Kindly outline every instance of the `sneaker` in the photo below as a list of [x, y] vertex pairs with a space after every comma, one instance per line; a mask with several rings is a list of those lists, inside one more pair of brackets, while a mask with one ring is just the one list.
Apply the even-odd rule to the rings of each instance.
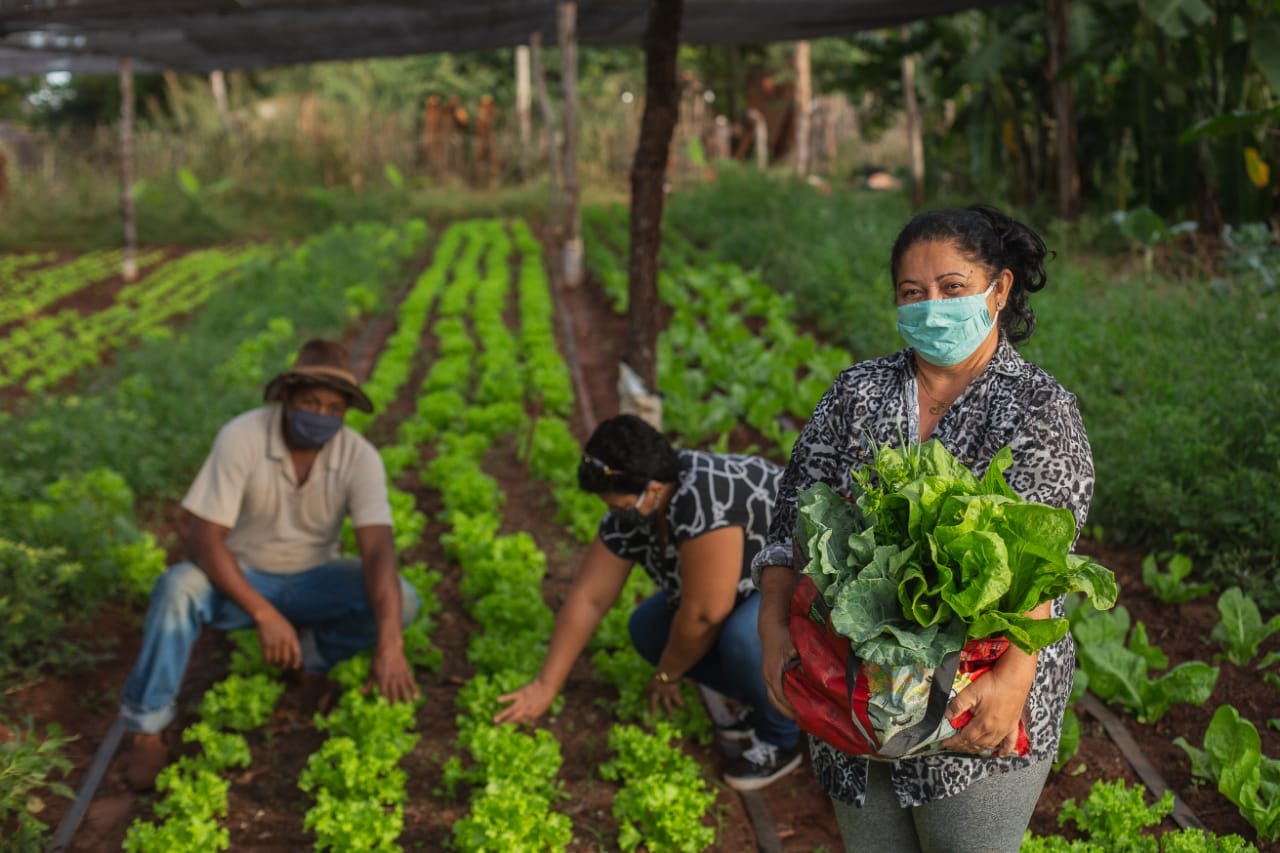
[[154, 788], [156, 778], [164, 767], [170, 763], [171, 755], [169, 743], [164, 733], [133, 733], [129, 740], [129, 748], [123, 773], [125, 781], [130, 788], [137, 792], [147, 791]]
[[731, 721], [724, 724], [719, 724], [714, 727], [715, 733], [725, 740], [732, 741], [750, 741], [754, 735], [754, 728], [750, 722], [750, 716], [751, 712], [749, 708], [743, 708]]
[[752, 746], [744, 750], [740, 757], [730, 762], [724, 776], [726, 783], [738, 791], [753, 791], [764, 787], [800, 766], [802, 755], [799, 744], [789, 748], [784, 748], [758, 740], [752, 735]]

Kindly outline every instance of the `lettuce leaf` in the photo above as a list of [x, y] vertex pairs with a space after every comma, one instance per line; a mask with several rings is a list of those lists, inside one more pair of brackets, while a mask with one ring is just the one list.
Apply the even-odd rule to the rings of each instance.
[[886, 665], [913, 664], [936, 665], [945, 654], [961, 647], [965, 640], [1001, 635], [1029, 653], [1060, 639], [1069, 631], [1066, 619], [1031, 619], [1025, 615], [1040, 605], [1068, 593], [1080, 593], [1101, 611], [1114, 606], [1119, 592], [1113, 573], [1090, 558], [1069, 553], [1077, 532], [1074, 516], [1068, 509], [1027, 501], [1014, 492], [1003, 476], [1014, 461], [1010, 447], [1002, 448], [979, 479], [935, 439], [907, 448], [879, 447], [872, 464], [852, 471], [853, 493], [847, 499], [822, 482], [800, 492], [797, 542], [809, 558], [803, 572], [814, 580], [830, 607], [832, 628], [850, 639], [855, 655]]

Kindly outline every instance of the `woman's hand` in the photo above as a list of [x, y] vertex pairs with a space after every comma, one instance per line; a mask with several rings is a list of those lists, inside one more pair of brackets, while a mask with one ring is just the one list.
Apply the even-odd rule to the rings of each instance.
[[958, 752], [987, 755], [1016, 755], [1020, 720], [1034, 677], [1036, 658], [1010, 646], [991, 670], [953, 697], [947, 708], [948, 719], [955, 721], [967, 712], [972, 715], [953, 737], [942, 742], [943, 747]]
[[516, 691], [498, 697], [498, 702], [511, 702], [508, 706], [497, 713], [494, 718], [494, 723], [520, 723], [534, 721], [545, 713], [555, 698], [557, 691], [544, 684], [538, 677]]
[[656, 676], [648, 682], [647, 690], [649, 697], [650, 714], [655, 714], [660, 705], [663, 709], [665, 714], [670, 716], [676, 707], [684, 707], [684, 703], [681, 693], [679, 680], [663, 681]]

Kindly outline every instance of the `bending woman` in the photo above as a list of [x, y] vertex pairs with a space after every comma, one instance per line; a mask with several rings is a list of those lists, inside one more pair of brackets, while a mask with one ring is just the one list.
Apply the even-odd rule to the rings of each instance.
[[[797, 492], [819, 481], [847, 495], [853, 483], [849, 472], [871, 461], [875, 446], [937, 439], [979, 477], [1002, 447], [1011, 445], [1014, 463], [1004, 474], [1010, 486], [1024, 498], [1072, 510], [1079, 528], [1086, 518], [1095, 478], [1091, 453], [1074, 396], [1013, 349], [1036, 328], [1028, 296], [1046, 286], [1044, 243], [1030, 228], [987, 206], [922, 213], [905, 225], [890, 256], [900, 331], [910, 348], [848, 367], [821, 399], [796, 444], [781, 485], [768, 543], [753, 563], [761, 593], [760, 623], [766, 682], [777, 707], [793, 712], [782, 690], [782, 669], [797, 653], [788, 633], [788, 605], [800, 565], [792, 558]], [[948, 718], [971, 710], [973, 719], [943, 744], [949, 752], [886, 763], [847, 755], [814, 737], [810, 742], [817, 777], [834, 803], [846, 849], [868, 845], [891, 851], [1017, 851], [1055, 756], [1075, 665], [1070, 635], [1030, 656], [1011, 646], [989, 674], [952, 697]], [[1031, 753], [1023, 758], [1013, 754], [1019, 720], [1025, 709]], [[1043, 604], [1032, 616], [1062, 615], [1062, 601]]]
[[557, 616], [546, 660], [534, 681], [499, 699], [511, 703], [496, 715], [495, 722], [526, 722], [544, 715], [603, 617], [616, 602], [633, 565], [639, 562], [660, 590], [636, 607], [629, 620], [630, 635], [638, 652], [656, 667], [649, 685], [651, 707], [670, 711], [679, 699], [679, 681], [687, 677], [740, 702], [747, 711], [739, 727], [723, 732], [753, 741], [725, 772], [726, 782], [739, 790], [759, 789], [800, 765], [797, 725], [771, 705], [761, 674], [761, 652], [757, 624], [760, 598], [750, 580], [750, 562], [764, 545], [781, 467], [758, 457], [674, 449], [662, 434], [634, 415], [621, 415], [601, 423], [587, 442], [578, 473], [580, 488], [600, 496], [609, 509]]

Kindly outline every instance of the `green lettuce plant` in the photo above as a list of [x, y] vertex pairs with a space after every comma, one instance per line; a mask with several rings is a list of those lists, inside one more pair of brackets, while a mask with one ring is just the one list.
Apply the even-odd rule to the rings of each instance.
[[1237, 587], [1230, 587], [1219, 597], [1217, 605], [1221, 618], [1211, 631], [1211, 638], [1222, 645], [1229, 661], [1240, 666], [1248, 665], [1257, 655], [1260, 644], [1280, 629], [1280, 613], [1263, 622], [1257, 604]]
[[1260, 839], [1274, 841], [1280, 838], [1280, 761], [1262, 754], [1260, 738], [1254, 725], [1230, 705], [1222, 705], [1216, 711], [1204, 735], [1203, 750], [1194, 747], [1180, 736], [1173, 741], [1186, 752], [1191, 760], [1193, 776], [1216, 784], [1219, 792], [1238, 807], [1240, 813], [1257, 831]]

